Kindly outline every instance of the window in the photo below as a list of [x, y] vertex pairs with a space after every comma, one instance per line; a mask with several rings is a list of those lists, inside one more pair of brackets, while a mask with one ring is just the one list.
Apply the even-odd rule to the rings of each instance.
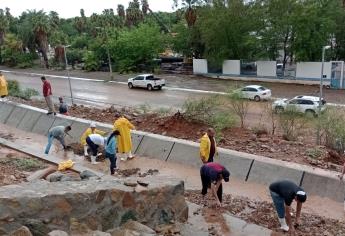
[[241, 89], [241, 91], [245, 91], [244, 92], [249, 90], [245, 87], [246, 88]]
[[298, 99], [295, 99], [291, 100], [287, 103], [290, 104], [298, 104], [299, 102], [299, 100]]
[[138, 77], [134, 78], [135, 81], [139, 81], [144, 80], [144, 77], [142, 76], [136, 76]]
[[258, 89], [261, 91], [263, 91], [268, 90], [264, 87], [259, 87]]
[[314, 105], [313, 101], [309, 100], [300, 100], [299, 104], [306, 105]]
[[247, 91], [252, 92], [257, 92], [257, 89], [249, 87], [248, 86]]

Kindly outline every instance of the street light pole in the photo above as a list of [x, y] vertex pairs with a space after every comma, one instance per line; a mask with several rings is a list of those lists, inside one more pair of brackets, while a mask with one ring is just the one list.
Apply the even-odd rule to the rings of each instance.
[[112, 68], [111, 59], [109, 50], [108, 39], [108, 34], [106, 30], [105, 31], [107, 43], [106, 47], [107, 49], [108, 62], [109, 66], [110, 78], [111, 81], [113, 79], [113, 75]]
[[68, 46], [63, 46], [64, 48], [64, 52], [65, 62], [66, 66], [67, 74], [69, 85], [71, 100], [72, 105], [74, 104], [73, 99], [73, 95], [72, 91], [71, 82], [70, 76], [68, 68], [68, 62], [66, 52], [66, 48], [70, 47]]
[[327, 49], [331, 48], [331, 46], [327, 45], [329, 46], [323, 46], [322, 49], [322, 59], [321, 72], [320, 85], [319, 98], [318, 115], [318, 119], [317, 136], [317, 145], [321, 145], [321, 139], [320, 135], [321, 123], [320, 117], [321, 113], [322, 100], [323, 94], [323, 87], [324, 69], [325, 51]]

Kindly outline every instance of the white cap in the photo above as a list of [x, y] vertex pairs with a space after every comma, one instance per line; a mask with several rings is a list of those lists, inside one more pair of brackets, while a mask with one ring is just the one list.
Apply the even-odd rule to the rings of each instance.
[[94, 122], [93, 121], [90, 125], [91, 128], [96, 128], [96, 123]]
[[303, 191], [299, 191], [295, 194], [300, 195], [302, 195], [303, 196], [307, 194]]

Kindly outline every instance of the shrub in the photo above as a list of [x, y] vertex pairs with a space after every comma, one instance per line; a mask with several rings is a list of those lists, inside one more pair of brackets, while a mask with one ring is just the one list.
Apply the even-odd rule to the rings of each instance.
[[213, 127], [216, 131], [218, 138], [223, 129], [233, 127], [237, 122], [233, 114], [228, 111], [224, 110], [223, 102], [222, 97], [218, 96], [210, 96], [212, 97], [203, 98], [196, 100], [189, 99], [184, 103], [183, 107], [184, 111], [184, 115], [187, 119], [204, 123]]
[[24, 90], [21, 89], [19, 84], [18, 81], [14, 80], [10, 80], [9, 82], [8, 80], [8, 91], [10, 96], [17, 97], [27, 100], [28, 100], [33, 96], [35, 96], [39, 95], [38, 91], [37, 91], [34, 89], [28, 88]]
[[321, 135], [325, 145], [328, 147], [338, 151], [339, 153], [343, 153], [345, 149], [345, 125], [344, 121], [345, 113], [343, 110], [339, 109], [335, 109], [327, 108], [321, 115], [319, 119], [320, 123]]
[[306, 155], [314, 159], [318, 159], [320, 158], [322, 154], [322, 150], [321, 150], [318, 148], [311, 148], [306, 150]]
[[241, 124], [241, 128], [244, 128], [245, 126], [245, 120], [247, 116], [249, 108], [250, 103], [248, 99], [244, 98], [243, 97], [241, 92], [237, 90], [234, 90], [229, 92], [227, 97], [230, 102], [230, 107], [233, 112], [239, 117]]
[[301, 113], [297, 111], [293, 108], [289, 108], [280, 113], [278, 119], [280, 126], [281, 127], [283, 131], [283, 138], [289, 141], [295, 141], [301, 134], [306, 127], [308, 120], [308, 119], [305, 114]]
[[84, 63], [84, 69], [87, 71], [95, 71], [99, 70], [100, 66], [100, 61], [97, 57], [94, 52], [90, 51], [89, 51], [87, 52], [86, 52], [83, 59]]
[[183, 105], [184, 115], [191, 120], [194, 120], [202, 122], [209, 123], [210, 119], [219, 111], [219, 107], [222, 103], [219, 96], [212, 96], [206, 98], [204, 97], [200, 99], [196, 100], [192, 99], [188, 99]]

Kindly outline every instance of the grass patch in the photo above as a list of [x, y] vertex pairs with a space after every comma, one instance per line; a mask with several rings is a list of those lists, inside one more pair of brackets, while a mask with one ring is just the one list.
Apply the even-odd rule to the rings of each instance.
[[42, 161], [33, 159], [34, 158], [27, 158], [8, 158], [0, 159], [0, 164], [3, 165], [9, 165], [19, 170], [20, 171], [34, 171], [45, 168], [47, 165], [43, 162]]

